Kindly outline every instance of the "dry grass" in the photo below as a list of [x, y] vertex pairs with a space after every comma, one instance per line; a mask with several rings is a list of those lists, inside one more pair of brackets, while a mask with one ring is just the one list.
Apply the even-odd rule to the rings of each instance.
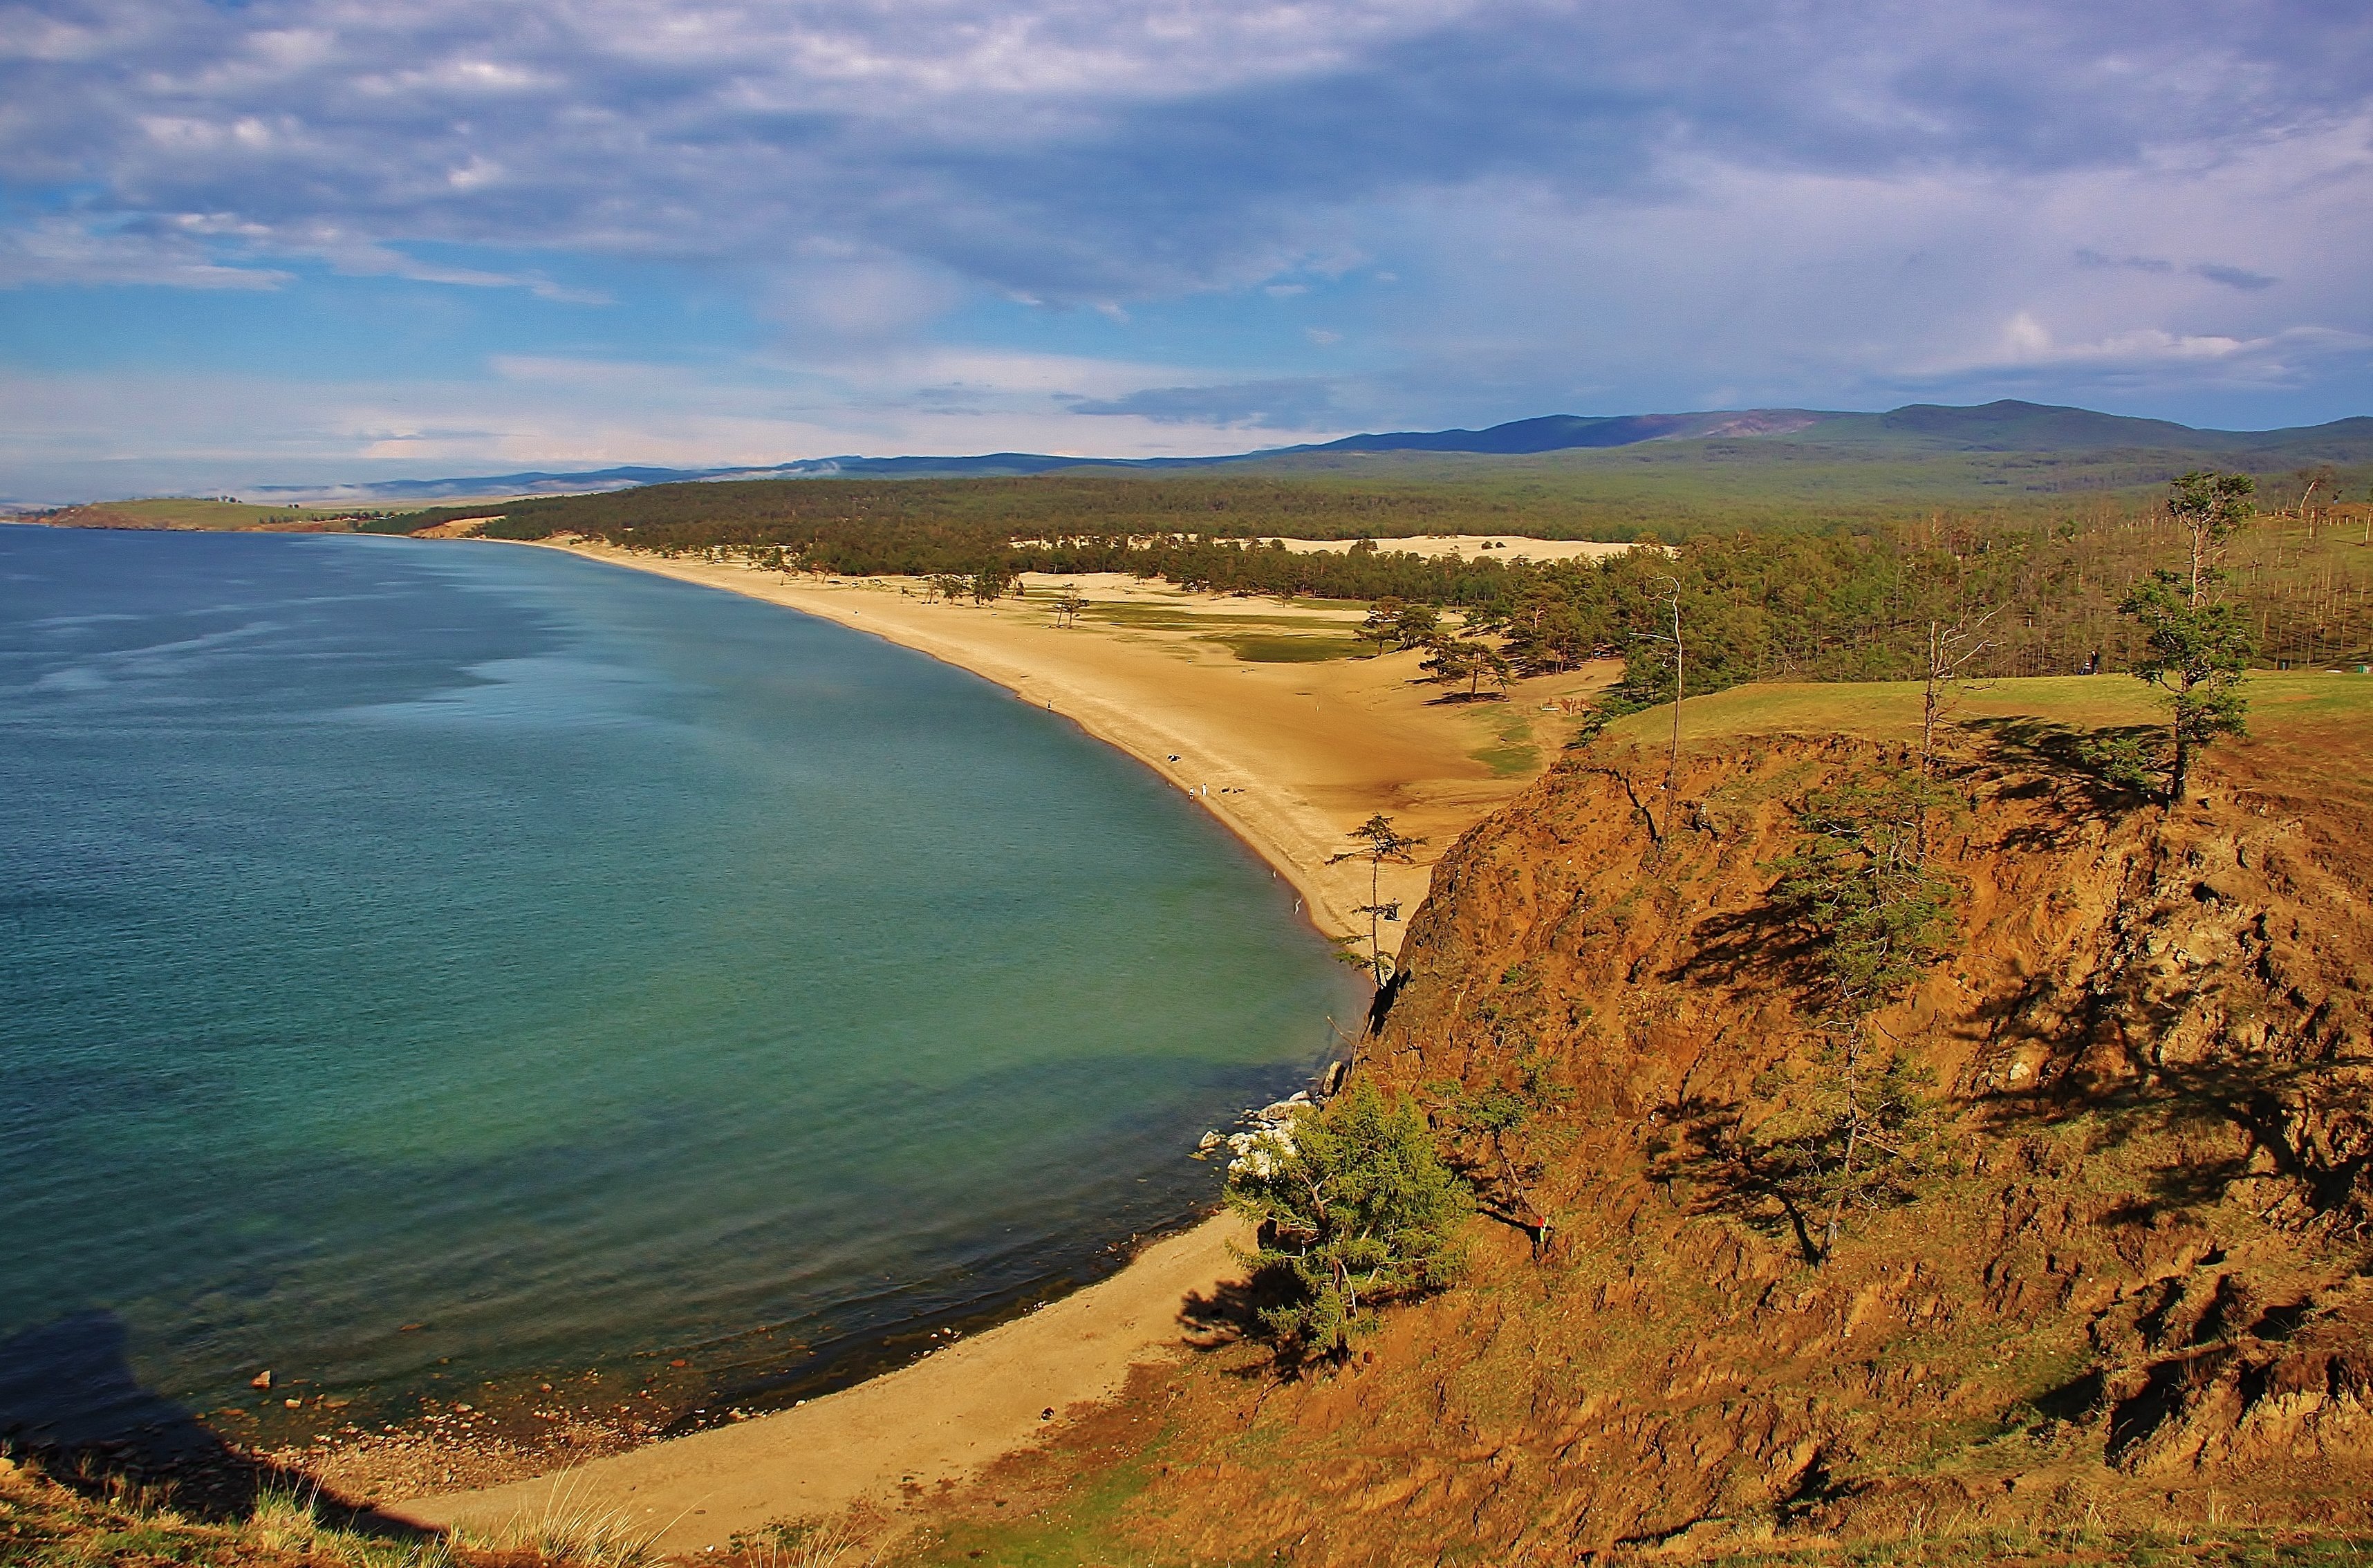
[[176, 1508], [168, 1491], [114, 1478], [73, 1489], [50, 1479], [31, 1465], [0, 1459], [0, 1563], [11, 1568], [147, 1568], [153, 1564], [188, 1564], [202, 1568], [450, 1568], [459, 1561], [448, 1541], [370, 1535], [327, 1519], [318, 1496], [310, 1490], [273, 1489], [260, 1494], [246, 1519], [223, 1521], [200, 1518]]
[[730, 1556], [736, 1568], [867, 1568], [881, 1561], [881, 1548], [868, 1546], [868, 1530], [848, 1515], [831, 1518], [806, 1518], [778, 1521], [752, 1535], [735, 1536], [730, 1545]]
[[674, 1520], [651, 1523], [633, 1518], [625, 1510], [598, 1504], [580, 1469], [568, 1469], [552, 1476], [549, 1492], [540, 1508], [491, 1527], [466, 1527], [454, 1529], [454, 1539], [472, 1549], [502, 1555], [530, 1554], [540, 1560], [593, 1568], [641, 1568], [659, 1560], [654, 1542]]

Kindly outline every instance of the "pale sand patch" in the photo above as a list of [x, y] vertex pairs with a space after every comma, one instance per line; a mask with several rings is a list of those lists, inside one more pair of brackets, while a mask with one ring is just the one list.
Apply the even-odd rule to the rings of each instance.
[[500, 514], [490, 514], [484, 516], [454, 519], [443, 523], [420, 530], [413, 536], [423, 538], [453, 539], [476, 537], [487, 523], [500, 520]]
[[[586, 556], [748, 594], [883, 637], [983, 675], [1129, 753], [1210, 810], [1295, 884], [1322, 932], [1365, 937], [1370, 887], [1364, 866], [1327, 864], [1353, 826], [1378, 810], [1430, 841], [1414, 866], [1386, 868], [1382, 895], [1413, 912], [1437, 858], [1461, 832], [1528, 783], [1570, 732], [1572, 719], [1541, 710], [1606, 685], [1607, 670], [1519, 685], [1504, 704], [1439, 705], [1440, 688], [1417, 683], [1419, 653], [1305, 663], [1245, 663], [1210, 637], [1226, 634], [1345, 636], [1360, 612], [1184, 591], [1123, 576], [1029, 579], [1029, 597], [991, 609], [924, 602], [918, 584], [890, 579], [813, 580], [579, 544], [558, 546]], [[863, 1499], [895, 1507], [906, 1487], [961, 1479], [1046, 1432], [1039, 1414], [1112, 1398], [1133, 1364], [1181, 1354], [1190, 1339], [1182, 1305], [1240, 1275], [1226, 1248], [1238, 1223], [1224, 1216], [1153, 1246], [1115, 1276], [909, 1367], [796, 1409], [600, 1460], [554, 1478], [397, 1504], [389, 1510], [425, 1524], [490, 1526], [543, 1514], [562, 1484], [573, 1507], [616, 1513], [660, 1527], [663, 1550], [694, 1553], [773, 1519], [838, 1511]], [[1054, 590], [1073, 584], [1093, 603], [1191, 626], [1053, 625]], [[1473, 754], [1507, 745], [1502, 731], [1525, 721], [1540, 751], [1535, 766], [1500, 773]], [[1396, 948], [1402, 924], [1385, 925], [1385, 947]]]
[[[1490, 558], [1505, 564], [1522, 557], [1538, 563], [1580, 559], [1597, 560], [1628, 553], [1633, 544], [1586, 541], [1548, 540], [1512, 534], [1486, 535], [1432, 535], [1376, 540], [1379, 551], [1406, 553], [1430, 559], [1455, 556], [1469, 559]], [[1296, 553], [1347, 553], [1354, 542], [1350, 540], [1312, 540], [1285, 537], [1273, 541]]]

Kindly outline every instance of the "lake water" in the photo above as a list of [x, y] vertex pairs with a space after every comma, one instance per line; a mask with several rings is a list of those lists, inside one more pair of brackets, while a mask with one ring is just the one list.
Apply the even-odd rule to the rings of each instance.
[[1294, 915], [1292, 892], [1198, 809], [1133, 763], [989, 684], [875, 639], [739, 597], [527, 548], [344, 537], [0, 531], [0, 1371], [23, 1385], [60, 1322], [120, 1325], [139, 1382], [197, 1409], [242, 1395], [254, 1370], [366, 1395], [662, 1351], [731, 1397], [885, 1339], [1091, 1272], [1128, 1235], [1174, 1224], [1216, 1195], [1216, 1173], [1186, 1158], [1200, 1131], [1303, 1081], [1360, 1001], [1354, 981]]

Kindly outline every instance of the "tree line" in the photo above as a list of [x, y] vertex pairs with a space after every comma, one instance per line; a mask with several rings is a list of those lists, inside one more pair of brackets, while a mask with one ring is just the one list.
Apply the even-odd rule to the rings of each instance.
[[[2144, 629], [2121, 609], [2180, 532], [2167, 509], [2100, 500], [2054, 518], [1937, 514], [1920, 521], [1812, 529], [1767, 528], [1641, 534], [1642, 548], [1600, 561], [1530, 562], [1514, 554], [1425, 557], [1364, 538], [1347, 552], [1300, 552], [1263, 539], [1139, 528], [1153, 512], [1175, 522], [1194, 502], [1248, 510], [1269, 490], [1305, 509], [1310, 533], [1342, 521], [1343, 489], [1294, 502], [1294, 486], [1130, 480], [1046, 486], [1042, 481], [796, 482], [677, 486], [517, 502], [483, 530], [494, 538], [542, 538], [564, 532], [662, 555], [731, 556], [814, 574], [981, 579], [987, 575], [1125, 573], [1216, 592], [1430, 606], [1460, 612], [1470, 628], [1490, 632], [1516, 673], [1555, 673], [1594, 657], [1625, 658], [1624, 690], [1643, 700], [1670, 690], [1666, 650], [1655, 638], [1677, 605], [1690, 645], [1682, 677], [1690, 695], [1755, 680], [1849, 681], [1914, 678], [1924, 669], [1930, 627], [1991, 610], [1981, 675], [2005, 676], [2133, 670], [2146, 651]], [[2230, 550], [2227, 601], [2250, 631], [2261, 666], [2361, 661], [2373, 653], [2373, 513], [2310, 503], [2312, 489], [2247, 528]], [[441, 510], [386, 521], [415, 528], [447, 518]], [[1478, 668], [1471, 650], [1453, 657], [1464, 675]], [[1088, 516], [1108, 501], [1119, 513]]]

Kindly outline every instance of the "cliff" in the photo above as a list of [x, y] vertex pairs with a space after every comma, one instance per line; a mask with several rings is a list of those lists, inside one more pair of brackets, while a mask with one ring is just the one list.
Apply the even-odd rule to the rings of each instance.
[[1653, 766], [1571, 763], [1455, 847], [1410, 935], [1408, 978], [1367, 1066], [1401, 1084], [1514, 1082], [1528, 1054], [1572, 1096], [1535, 1136], [1536, 1203], [1557, 1221], [1547, 1267], [1502, 1260], [1471, 1307], [1444, 1304], [1395, 1336], [1447, 1333], [1467, 1365], [1505, 1379], [1499, 1410], [1451, 1421], [1479, 1461], [1417, 1484], [1401, 1506], [1467, 1489], [1512, 1544], [1750, 1536], [1795, 1522], [1850, 1536], [2058, 1515], [2363, 1524], [2373, 1468], [2373, 1282], [2366, 1279], [2373, 1065], [2365, 997], [2373, 954], [2362, 802], [2243, 769], [2169, 817], [2033, 754], [1968, 767], [1955, 781], [1966, 802], [1931, 857], [1964, 891], [1958, 949], [1874, 1025], [1925, 1071], [1942, 1132], [1901, 1207], [1849, 1213], [1836, 1257], [1816, 1268], [1756, 1184], [1717, 1155], [1780, 1079], [1818, 1070], [1803, 935], [1771, 898], [1772, 866], [1796, 836], [1792, 805], [1815, 787], [1908, 766], [1904, 755], [1843, 741], [1740, 747], [1684, 760], [1674, 823], [1647, 825], [1666, 807]]
[[2057, 1561], [2122, 1559], [2139, 1546], [2207, 1562], [2239, 1537], [2345, 1543], [2373, 1520], [2373, 1068], [2366, 994], [2373, 971], [2373, 854], [2361, 829], [2373, 801], [2355, 738], [2306, 733], [2227, 754], [2199, 799], [2168, 814], [2086, 773], [2064, 732], [2007, 723], [1953, 767], [1928, 860], [1955, 887], [1955, 941], [1869, 1030], [1917, 1085], [1900, 1184], [1843, 1209], [1834, 1248], [1754, 1161], [1793, 1090], [1836, 1069], [1817, 1025], [1818, 965], [1773, 888], [1807, 792], [1908, 767], [1905, 754], [1853, 739], [1739, 741], [1687, 756], [1669, 796], [1660, 756], [1578, 754], [1447, 852], [1404, 948], [1406, 977], [1356, 1068], [1441, 1106], [1501, 1092], [1531, 1110], [1496, 1146], [1480, 1131], [1453, 1141], [1500, 1221], [1479, 1219], [1467, 1283], [1400, 1309], [1348, 1364], [1280, 1374], [1255, 1346], [1222, 1347], [1187, 1373], [1153, 1380], [1038, 1472], [1033, 1519], [1074, 1518], [1082, 1467], [1129, 1493], [1093, 1530], [1161, 1561], [1566, 1562], [1646, 1555], [1747, 1561], [1811, 1549], [1982, 1562], [2024, 1540]]

